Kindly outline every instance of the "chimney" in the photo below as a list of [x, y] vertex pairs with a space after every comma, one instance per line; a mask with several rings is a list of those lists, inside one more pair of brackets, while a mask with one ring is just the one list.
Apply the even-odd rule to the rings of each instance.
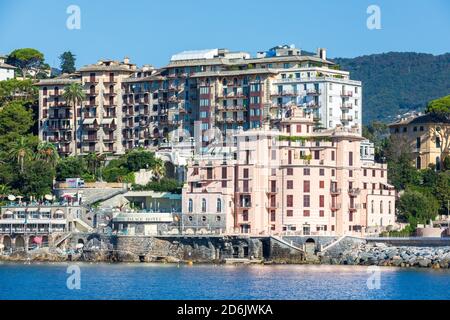
[[124, 65], [125, 64], [129, 64], [130, 62], [129, 58], [127, 57], [126, 56], [123, 60]]
[[317, 56], [322, 59], [325, 60], [326, 60], [326, 49], [324, 48], [318, 48], [317, 51]]

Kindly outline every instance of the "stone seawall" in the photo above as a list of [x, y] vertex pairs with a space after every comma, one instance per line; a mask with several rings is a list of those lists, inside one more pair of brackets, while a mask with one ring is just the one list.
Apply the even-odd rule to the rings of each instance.
[[112, 256], [112, 261], [137, 261], [146, 262], [165, 261], [169, 262], [188, 261], [204, 263], [213, 262], [220, 262], [229, 259], [244, 259], [259, 260], [263, 259], [262, 243], [259, 239], [235, 237], [219, 237], [215, 236], [193, 237], [184, 236], [176, 237], [141, 237], [117, 236], [112, 239], [115, 244], [113, 249]]

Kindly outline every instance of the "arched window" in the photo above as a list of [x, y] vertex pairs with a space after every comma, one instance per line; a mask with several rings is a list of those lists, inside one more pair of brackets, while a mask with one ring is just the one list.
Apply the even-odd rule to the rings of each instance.
[[217, 201], [217, 212], [221, 212], [222, 210], [222, 202], [220, 198], [218, 198]]
[[202, 200], [202, 212], [206, 212], [206, 200], [204, 197]]
[[419, 155], [416, 159], [416, 167], [417, 169], [421, 169], [421, 158]]
[[383, 201], [380, 201], [380, 212], [382, 215], [383, 211]]
[[188, 212], [191, 212], [189, 213], [193, 212], [193, 200], [191, 199], [189, 199], [188, 206]]
[[371, 203], [371, 212], [373, 215], [374, 211], [374, 200], [372, 200]]

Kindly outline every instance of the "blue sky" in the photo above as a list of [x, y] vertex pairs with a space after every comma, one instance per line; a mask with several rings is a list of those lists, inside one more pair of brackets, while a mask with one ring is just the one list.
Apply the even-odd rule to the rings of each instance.
[[[48, 63], [53, 66], [59, 66], [58, 55], [69, 49], [77, 55], [77, 66], [96, 62], [99, 58], [121, 59], [126, 56], [139, 65], [147, 63], [160, 67], [168, 62], [172, 54], [185, 50], [212, 48], [228, 48], [232, 50], [243, 50], [252, 53], [280, 44], [293, 44], [305, 50], [314, 50], [318, 47], [326, 47], [330, 57], [353, 57], [366, 54], [394, 51], [412, 51], [438, 54], [450, 52], [450, 0], [326, 0], [318, 1], [306, 0], [225, 0], [221, 1], [193, 0], [108, 0], [39, 0], [0, 0], [0, 53], [6, 54], [15, 48], [34, 47], [43, 52]], [[381, 30], [370, 30], [366, 27], [367, 7], [373, 3], [381, 8]], [[67, 7], [73, 4], [79, 6], [81, 11], [81, 30], [66, 29]]]

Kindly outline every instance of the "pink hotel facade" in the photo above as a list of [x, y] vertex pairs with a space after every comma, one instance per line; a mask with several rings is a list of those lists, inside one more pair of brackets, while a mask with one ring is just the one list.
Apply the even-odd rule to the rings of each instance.
[[387, 181], [387, 167], [372, 160], [364, 160], [361, 134], [357, 126], [350, 128], [339, 126], [333, 129], [314, 130], [313, 115], [293, 106], [284, 117], [272, 125], [238, 132], [233, 137], [231, 147], [212, 147], [206, 154], [195, 156], [188, 166], [187, 181], [183, 189], [183, 227], [186, 233], [216, 232], [259, 235], [277, 234], [320, 235], [354, 235], [363, 236], [377, 232], [395, 224], [395, 190]]

